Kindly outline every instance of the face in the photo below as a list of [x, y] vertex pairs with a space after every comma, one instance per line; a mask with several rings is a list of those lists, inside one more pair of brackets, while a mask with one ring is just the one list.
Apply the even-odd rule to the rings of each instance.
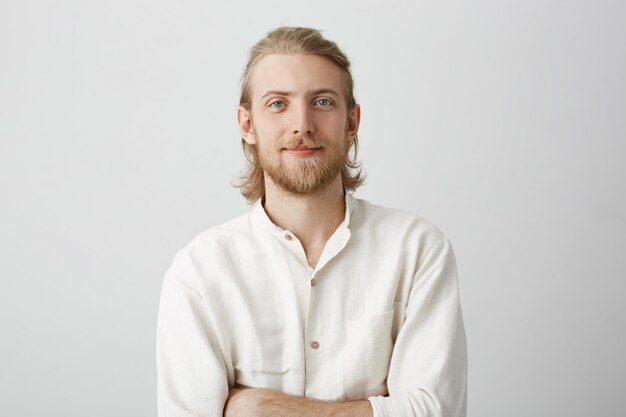
[[251, 108], [247, 110], [242, 107], [238, 108], [238, 120], [242, 136], [247, 143], [257, 147], [258, 161], [265, 173], [266, 183], [270, 181], [289, 193], [302, 195], [314, 193], [326, 187], [341, 174], [350, 147], [358, 129], [360, 114], [359, 106], [348, 112], [340, 68], [326, 58], [314, 55], [267, 55], [258, 62], [251, 77]]

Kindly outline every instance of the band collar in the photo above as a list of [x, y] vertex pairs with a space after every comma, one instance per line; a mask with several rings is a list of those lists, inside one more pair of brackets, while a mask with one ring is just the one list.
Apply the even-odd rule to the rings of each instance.
[[[258, 199], [253, 205], [251, 212], [251, 221], [254, 226], [258, 226], [273, 232], [281, 233], [285, 230], [274, 224], [268, 216], [262, 204], [262, 199]], [[351, 193], [344, 189], [345, 212], [345, 216], [343, 221], [338, 228], [349, 228], [350, 219], [355, 206], [354, 202], [354, 198]]]

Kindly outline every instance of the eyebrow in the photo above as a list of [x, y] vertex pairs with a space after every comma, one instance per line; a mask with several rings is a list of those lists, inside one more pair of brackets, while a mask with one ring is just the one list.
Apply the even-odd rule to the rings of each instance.
[[[323, 94], [332, 94], [339, 97], [341, 95], [337, 91], [331, 88], [319, 88], [321, 89], [309, 90], [307, 93], [308, 95], [313, 96]], [[261, 100], [268, 96], [273, 95], [288, 96], [292, 96], [293, 92], [281, 90], [270, 90], [263, 94], [260, 98]]]

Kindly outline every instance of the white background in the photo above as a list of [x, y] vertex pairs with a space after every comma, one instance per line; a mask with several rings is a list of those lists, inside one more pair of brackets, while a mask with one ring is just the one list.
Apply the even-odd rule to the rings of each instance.
[[244, 165], [235, 120], [240, 75], [250, 46], [272, 28], [285, 24], [317, 27], [342, 47], [353, 61], [357, 100], [362, 104], [361, 157], [369, 179], [355, 196], [418, 213], [442, 229], [455, 245], [469, 350], [469, 417], [566, 416], [621, 416], [626, 408], [624, 389], [626, 338], [626, 255], [626, 4], [622, 1], [503, 1], [443, 2], [370, 0], [297, 2], [123, 1], [1, 1], [0, 6], [0, 416], [154, 416], [156, 412], [154, 336], [161, 281], [173, 255], [198, 233], [248, 210], [244, 200], [231, 185]]

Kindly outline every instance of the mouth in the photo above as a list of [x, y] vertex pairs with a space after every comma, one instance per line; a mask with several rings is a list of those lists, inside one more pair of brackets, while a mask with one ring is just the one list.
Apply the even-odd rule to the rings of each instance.
[[283, 148], [282, 150], [293, 156], [302, 157], [309, 156], [314, 154], [317, 152], [321, 151], [321, 147], [297, 146], [295, 146], [295, 147], [291, 147]]

